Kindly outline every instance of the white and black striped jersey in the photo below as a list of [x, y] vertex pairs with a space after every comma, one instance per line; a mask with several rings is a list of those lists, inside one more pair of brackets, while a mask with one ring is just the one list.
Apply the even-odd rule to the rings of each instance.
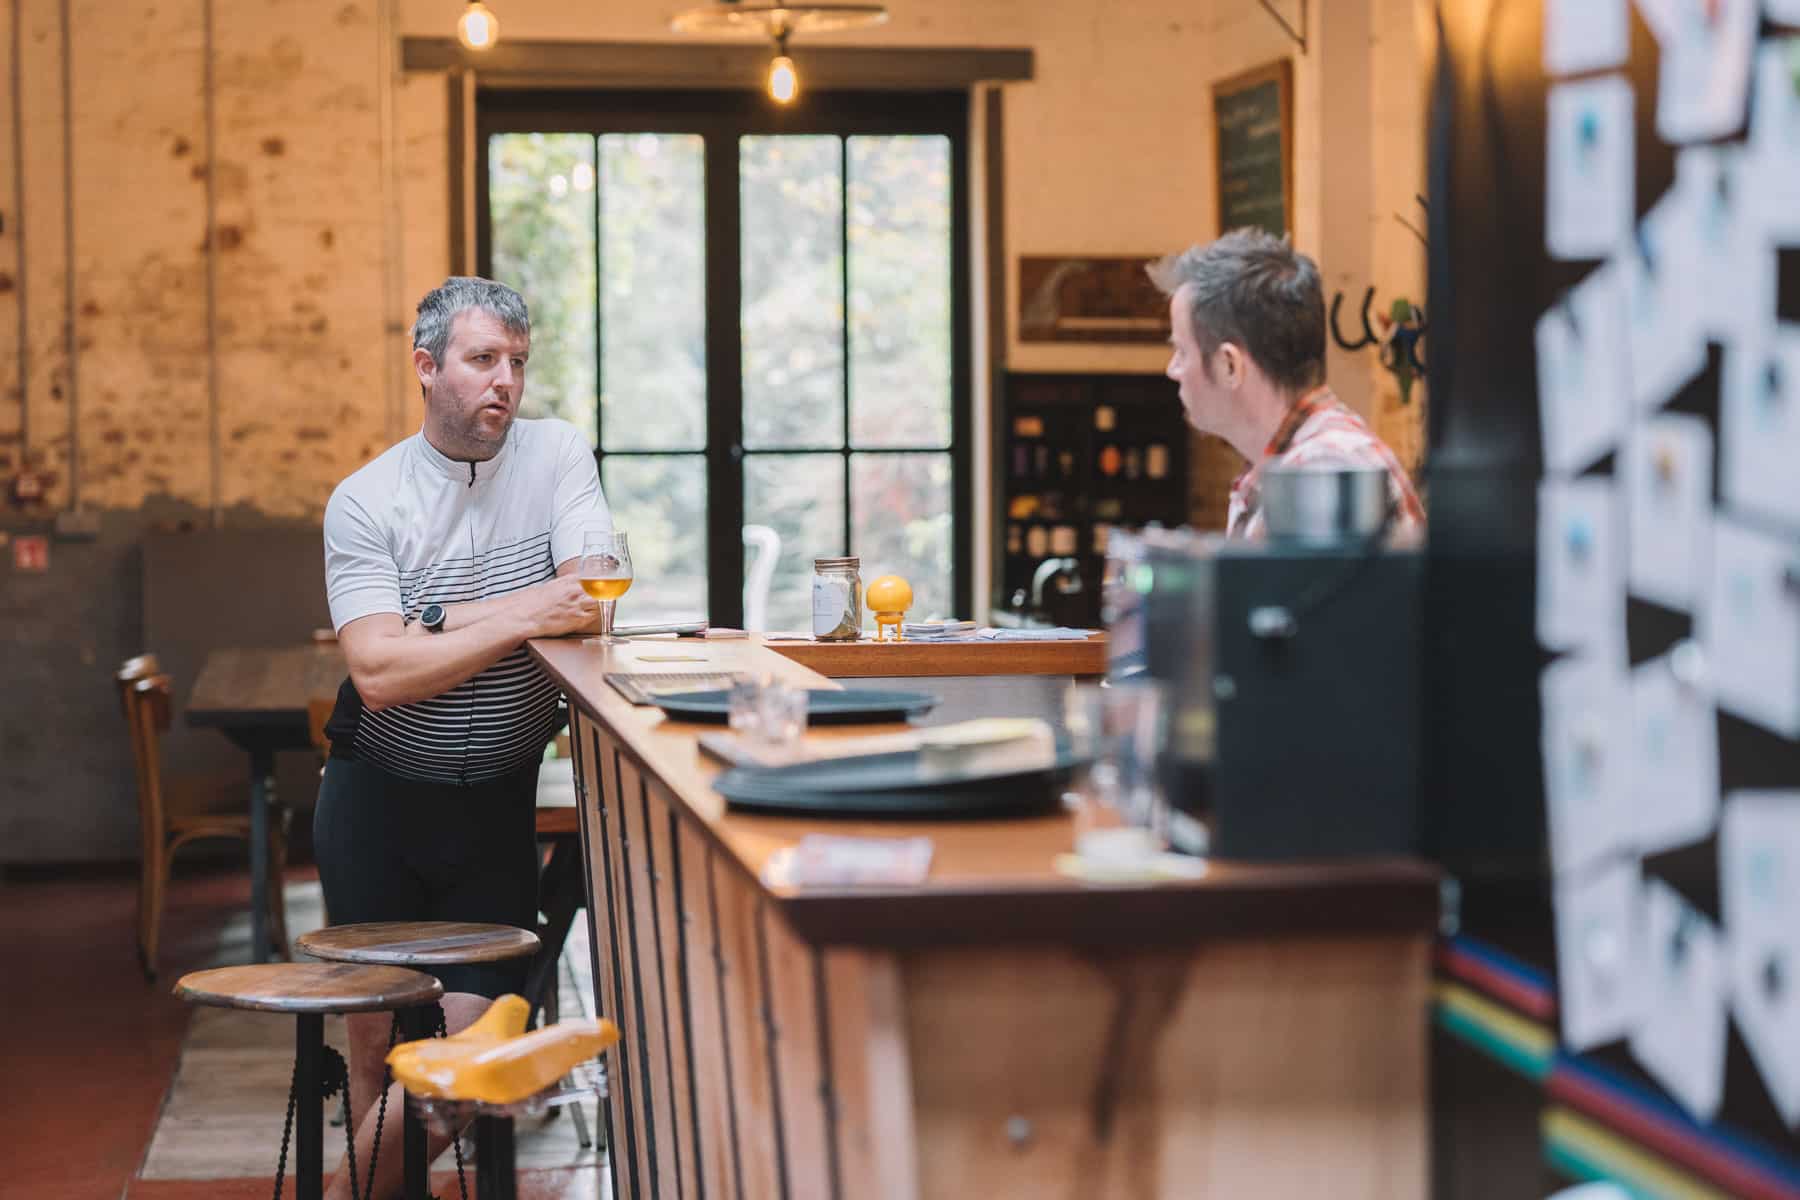
[[[338, 485], [327, 507], [324, 524], [327, 591], [335, 629], [374, 613], [394, 613], [412, 621], [430, 604], [453, 604], [499, 596], [553, 577], [557, 565], [579, 555], [585, 529], [611, 527], [592, 452], [579, 430], [563, 420], [515, 420], [500, 452], [488, 462], [472, 463], [448, 459], [419, 433], [394, 446]], [[495, 778], [537, 760], [563, 720], [558, 689], [521, 647], [459, 686], [431, 699], [372, 712], [366, 708], [347, 678], [328, 729], [334, 745], [404, 777], [466, 784]]]

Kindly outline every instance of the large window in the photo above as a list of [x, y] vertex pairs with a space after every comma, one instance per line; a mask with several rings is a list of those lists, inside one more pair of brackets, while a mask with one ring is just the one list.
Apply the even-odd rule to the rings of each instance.
[[[592, 438], [617, 526], [630, 532], [639, 581], [620, 607], [622, 624], [705, 613], [721, 625], [753, 620], [772, 630], [809, 628], [810, 561], [817, 555], [859, 554], [865, 579], [891, 571], [914, 582], [915, 616], [969, 613], [968, 379], [963, 96], [813, 96], [814, 112], [775, 112], [759, 97], [728, 95], [482, 97], [482, 269], [521, 290], [533, 308], [534, 344], [524, 413], [572, 420]], [[773, 573], [753, 561], [778, 545]]]

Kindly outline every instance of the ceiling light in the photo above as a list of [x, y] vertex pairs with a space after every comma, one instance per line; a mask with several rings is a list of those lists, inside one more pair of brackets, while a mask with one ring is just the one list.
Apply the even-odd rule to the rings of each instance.
[[791, 103], [799, 92], [798, 71], [786, 48], [790, 35], [836, 32], [872, 26], [885, 22], [889, 16], [884, 5], [867, 3], [769, 3], [758, 0], [721, 0], [677, 14], [670, 26], [677, 33], [692, 34], [749, 35], [773, 41], [775, 54], [770, 63], [767, 85], [770, 96], [781, 104]]
[[493, 13], [479, 0], [470, 0], [457, 24], [458, 39], [468, 50], [481, 51], [491, 48], [499, 38], [499, 23]]

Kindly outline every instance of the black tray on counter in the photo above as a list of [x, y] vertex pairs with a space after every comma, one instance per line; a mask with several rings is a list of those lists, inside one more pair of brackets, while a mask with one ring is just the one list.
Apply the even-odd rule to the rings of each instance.
[[713, 786], [734, 808], [819, 815], [920, 817], [1020, 815], [1056, 810], [1066, 783], [1079, 761], [1074, 754], [1061, 749], [1051, 764], [1026, 769], [976, 770], [947, 775], [926, 773], [916, 752], [822, 761], [782, 767], [736, 767], [717, 776]]
[[[928, 712], [938, 704], [938, 696], [923, 692], [867, 689], [807, 689], [808, 725], [847, 724], [902, 721]], [[692, 722], [725, 723], [729, 715], [729, 692], [724, 690], [654, 695], [652, 702], [672, 719]]]

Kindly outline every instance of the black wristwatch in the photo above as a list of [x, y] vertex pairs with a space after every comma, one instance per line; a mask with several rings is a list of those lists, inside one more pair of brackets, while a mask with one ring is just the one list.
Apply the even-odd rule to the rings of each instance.
[[431, 633], [439, 633], [443, 631], [444, 624], [446, 617], [446, 611], [441, 605], [433, 603], [426, 606], [422, 611], [419, 618], [425, 630]]

